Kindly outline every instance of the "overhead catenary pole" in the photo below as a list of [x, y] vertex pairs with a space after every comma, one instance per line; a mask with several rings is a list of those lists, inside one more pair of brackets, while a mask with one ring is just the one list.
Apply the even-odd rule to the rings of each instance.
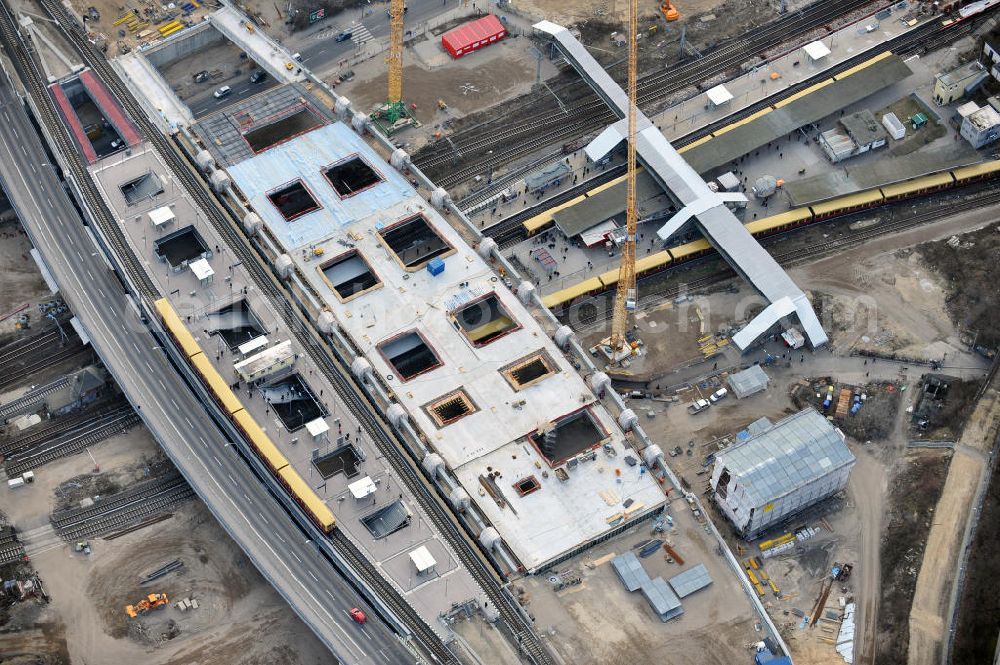
[[626, 236], [622, 254], [615, 300], [610, 346], [614, 355], [623, 350], [627, 344], [626, 333], [629, 323], [629, 312], [635, 309], [637, 300], [635, 269], [635, 259], [637, 224], [636, 189], [636, 166], [637, 78], [637, 28], [638, 0], [629, 0], [628, 63], [628, 116], [627, 163]]

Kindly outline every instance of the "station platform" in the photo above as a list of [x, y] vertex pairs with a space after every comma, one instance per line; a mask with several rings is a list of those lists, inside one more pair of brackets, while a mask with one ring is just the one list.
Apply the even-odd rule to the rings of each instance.
[[[733, 342], [742, 350], [749, 348], [758, 338], [784, 318], [795, 314], [811, 346], [820, 347], [829, 341], [808, 299], [777, 263], [757, 242], [728, 208], [726, 195], [714, 192], [668, 141], [662, 132], [643, 113], [639, 112], [635, 151], [649, 173], [674, 200], [679, 212], [656, 233], [665, 242], [690, 219], [733, 268], [767, 299], [770, 304], [752, 322], [733, 337]], [[621, 87], [610, 77], [585, 48], [566, 28], [544, 20], [534, 26], [538, 32], [552, 38], [569, 61], [607, 104], [622, 118], [628, 113], [628, 99]], [[626, 138], [627, 129], [620, 120], [606, 129], [584, 150], [592, 161], [599, 161]]]

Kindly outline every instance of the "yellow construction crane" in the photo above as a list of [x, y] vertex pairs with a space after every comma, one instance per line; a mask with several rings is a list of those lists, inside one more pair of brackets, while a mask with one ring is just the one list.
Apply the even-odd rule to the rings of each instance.
[[390, 39], [387, 59], [388, 65], [388, 94], [385, 115], [390, 124], [395, 122], [406, 113], [402, 97], [403, 38], [404, 34], [404, 16], [406, 9], [405, 0], [391, 0], [389, 9], [390, 25]]
[[620, 358], [629, 345], [626, 335], [629, 325], [629, 313], [635, 310], [637, 301], [635, 266], [637, 223], [636, 188], [636, 149], [635, 145], [637, 117], [637, 52], [638, 0], [629, 0], [628, 63], [628, 126], [627, 149], [627, 189], [626, 212], [627, 233], [623, 248], [614, 308], [610, 343], [612, 360]]

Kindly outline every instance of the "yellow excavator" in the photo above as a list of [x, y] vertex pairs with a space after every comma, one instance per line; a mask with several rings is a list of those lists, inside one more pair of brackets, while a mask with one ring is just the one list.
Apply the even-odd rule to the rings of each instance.
[[145, 598], [134, 605], [127, 605], [125, 608], [126, 614], [131, 618], [136, 618], [139, 614], [143, 614], [153, 609], [165, 606], [169, 603], [166, 593], [152, 593]]
[[679, 12], [672, 4], [669, 0], [664, 0], [660, 6], [660, 10], [667, 22], [671, 22], [679, 20], [681, 16]]

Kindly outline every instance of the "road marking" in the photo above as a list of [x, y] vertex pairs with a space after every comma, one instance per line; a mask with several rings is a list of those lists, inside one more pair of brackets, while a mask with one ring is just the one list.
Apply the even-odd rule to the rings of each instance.
[[280, 541], [287, 544], [287, 542], [281, 535], [276, 533], [277, 534], [275, 534]]
[[221, 467], [221, 462], [217, 456], [213, 455], [213, 459], [216, 461], [217, 465]]
[[269, 520], [259, 511], [258, 510], [258, 514], [260, 517], [264, 522], [264, 523], [269, 525]]
[[294, 558], [300, 563], [302, 563], [302, 561], [299, 557], [295, 552], [294, 550], [291, 550], [291, 553]]
[[208, 444], [203, 437], [199, 436], [199, 439], [203, 445], [204, 446], [207, 448], [208, 446]]
[[194, 426], [189, 418], [185, 414], [184, 419], [185, 421], [190, 428], [194, 429]]
[[386, 662], [390, 662], [388, 657], [382, 649], [379, 649], [378, 652]]
[[170, 400], [175, 409], [180, 410], [180, 408], [174, 399], [171, 396]]
[[234, 485], [238, 486], [238, 484], [234, 477], [229, 473], [227, 473], [227, 475], [232, 483]]
[[307, 572], [312, 579], [316, 582], [318, 583], [319, 581], [318, 579], [311, 570], [308, 570]]

